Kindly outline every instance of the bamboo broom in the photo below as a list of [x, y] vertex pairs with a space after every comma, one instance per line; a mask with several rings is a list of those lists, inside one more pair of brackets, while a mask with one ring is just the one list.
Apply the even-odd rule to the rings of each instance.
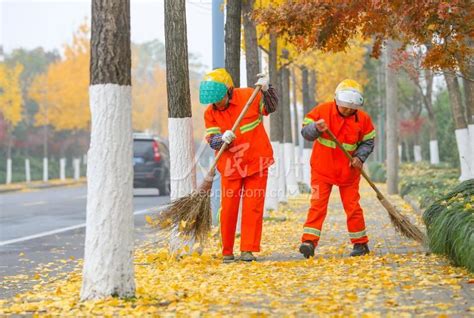
[[[375, 185], [371, 180], [365, 171], [361, 168], [361, 173], [375, 192], [376, 192], [377, 198], [386, 210], [388, 213], [392, 224], [399, 233], [408, 238], [416, 241], [423, 244], [425, 242], [426, 236], [417, 226], [410, 222], [408, 218], [400, 213], [386, 198]], [[330, 137], [336, 144], [344, 153], [349, 160], [352, 160], [352, 156], [350, 154], [337, 139], [333, 133], [328, 129], [326, 131]]]
[[[176, 228], [179, 234], [185, 237], [196, 239], [200, 243], [204, 242], [207, 238], [212, 226], [212, 217], [210, 203], [211, 190], [214, 178], [217, 163], [229, 144], [223, 143], [212, 164], [202, 184], [195, 190], [189, 194], [171, 202], [169, 206], [160, 213], [157, 218], [157, 224], [163, 230], [170, 231]], [[245, 115], [261, 89], [261, 85], [257, 85], [233, 126], [231, 130], [235, 133], [241, 121]]]

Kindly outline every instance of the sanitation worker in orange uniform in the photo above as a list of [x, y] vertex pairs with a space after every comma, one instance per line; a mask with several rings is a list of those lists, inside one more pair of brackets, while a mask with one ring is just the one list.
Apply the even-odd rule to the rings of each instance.
[[[362, 88], [355, 80], [346, 79], [337, 86], [334, 101], [319, 104], [305, 116], [301, 133], [306, 140], [314, 142], [311, 158], [311, 183], [312, 191], [311, 204], [303, 230], [302, 243], [299, 250], [306, 258], [314, 255], [314, 251], [322, 234], [323, 223], [326, 216], [329, 197], [333, 186], [338, 186], [340, 195], [347, 218], [347, 226], [350, 240], [354, 245], [351, 256], [361, 256], [369, 253], [368, 240], [364, 218], [363, 211], [359, 204], [360, 197], [359, 192], [360, 170], [364, 162], [372, 152], [374, 147], [375, 130], [370, 116], [362, 110], [363, 103]], [[331, 130], [344, 147], [353, 157], [351, 162], [326, 133], [327, 129]]]
[[218, 162], [217, 169], [221, 175], [221, 197], [220, 220], [223, 262], [231, 262], [235, 260], [233, 249], [240, 201], [242, 196], [242, 213], [240, 255], [240, 261], [255, 261], [254, 251], [259, 253], [262, 230], [264, 203], [268, 171], [268, 167], [274, 162], [272, 148], [268, 137], [263, 125], [263, 117], [275, 111], [278, 102], [278, 98], [266, 78], [260, 78], [256, 85], [262, 85], [262, 91], [257, 96], [241, 122], [235, 134], [231, 130], [239, 115], [253, 92], [254, 88], [234, 88], [230, 75], [223, 69], [216, 69], [207, 74], [200, 85], [200, 104], [209, 104], [204, 115], [206, 130], [206, 138], [211, 148], [217, 152], [224, 143], [230, 144]]

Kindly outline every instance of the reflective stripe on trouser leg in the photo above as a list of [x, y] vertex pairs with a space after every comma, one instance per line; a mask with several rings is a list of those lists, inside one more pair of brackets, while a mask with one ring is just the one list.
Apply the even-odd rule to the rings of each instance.
[[222, 191], [221, 196], [221, 202], [220, 225], [221, 231], [222, 253], [224, 255], [232, 255], [235, 238], [236, 227], [238, 216], [240, 198], [240, 194], [242, 186], [242, 179], [228, 180], [228, 178], [222, 177], [221, 180], [221, 187]]
[[330, 184], [313, 178], [311, 184], [312, 182], [312, 187], [311, 204], [304, 227], [302, 239], [302, 242], [307, 241], [312, 241], [316, 246], [319, 240], [323, 223], [327, 213], [327, 207], [330, 194], [331, 193], [332, 185]]
[[340, 194], [341, 198], [347, 218], [347, 226], [349, 233], [350, 240], [353, 244], [358, 243], [367, 243], [368, 241], [365, 224], [364, 218], [363, 211], [359, 203], [360, 198], [359, 189], [359, 184], [360, 178], [352, 184], [347, 186], [339, 187]]
[[256, 173], [243, 179], [243, 198], [242, 202], [243, 206], [242, 211], [241, 236], [241, 245], [240, 247], [241, 251], [259, 252], [262, 232], [263, 220], [263, 216], [265, 197], [266, 186], [268, 174], [268, 170], [266, 168], [264, 171]]

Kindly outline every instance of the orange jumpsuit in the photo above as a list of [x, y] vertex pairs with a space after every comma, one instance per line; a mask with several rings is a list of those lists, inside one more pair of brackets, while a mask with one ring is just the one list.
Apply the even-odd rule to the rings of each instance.
[[[327, 213], [327, 206], [333, 184], [339, 186], [340, 195], [347, 218], [347, 226], [351, 243], [368, 243], [363, 212], [359, 204], [360, 197], [359, 192], [360, 171], [356, 168], [350, 166], [350, 161], [325, 132], [321, 134], [314, 142], [311, 158], [311, 185], [312, 189], [311, 204], [303, 232], [302, 241], [312, 241], [316, 247], [321, 235], [323, 223]], [[303, 126], [310, 124], [320, 119], [324, 119], [328, 127], [349, 153], [353, 154], [357, 149], [359, 143], [375, 137], [375, 130], [370, 116], [365, 112], [359, 109], [355, 115], [344, 117], [338, 112], [335, 101], [320, 104], [311, 110], [304, 119]]]
[[[268, 115], [264, 106], [261, 92], [256, 98], [244, 117], [235, 133], [236, 137], [228, 149], [224, 152], [217, 165], [217, 169], [221, 175], [221, 199], [220, 220], [223, 255], [232, 255], [240, 201], [242, 196], [242, 206], [241, 243], [240, 251], [259, 252], [261, 239], [264, 203], [266, 187], [268, 168], [274, 161], [272, 148], [263, 124], [263, 116]], [[238, 116], [253, 92], [253, 88], [234, 88], [232, 94], [228, 108], [224, 110], [215, 109], [213, 105], [209, 105], [204, 113], [207, 139], [216, 134], [221, 134], [231, 129]]]

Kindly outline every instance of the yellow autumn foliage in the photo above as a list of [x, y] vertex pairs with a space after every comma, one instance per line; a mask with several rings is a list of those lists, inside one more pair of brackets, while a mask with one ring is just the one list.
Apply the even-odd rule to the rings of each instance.
[[[97, 300], [80, 301], [82, 260], [61, 259], [47, 264], [41, 264], [33, 271], [0, 280], [0, 289], [15, 291], [16, 295], [0, 300], [0, 316], [79, 317], [281, 317], [441, 317], [470, 317], [474, 311], [472, 304], [472, 284], [474, 277], [466, 269], [452, 266], [444, 257], [426, 252], [424, 247], [401, 237], [392, 227], [388, 215], [380, 212], [380, 204], [367, 183], [361, 183], [361, 202], [370, 233], [371, 254], [361, 257], [348, 257], [350, 250], [344, 212], [341, 208], [339, 196], [335, 195], [329, 199], [328, 215], [315, 257], [307, 260], [298, 253], [303, 218], [309, 206], [311, 195], [302, 195], [289, 199], [286, 207], [271, 213], [271, 219], [264, 221], [262, 248], [257, 262], [223, 264], [219, 235], [212, 235], [201, 253], [177, 258], [168, 252], [167, 240], [160, 236], [160, 231], [148, 231], [145, 241], [138, 245], [133, 256], [136, 288], [135, 297], [122, 299], [113, 297]], [[391, 200], [418, 225], [422, 226], [421, 217], [398, 196], [390, 196]], [[235, 247], [236, 253], [240, 244], [237, 237]]]
[[22, 119], [23, 105], [20, 82], [20, 76], [23, 70], [23, 66], [19, 63], [12, 67], [8, 67], [5, 63], [0, 63], [0, 112], [3, 118], [11, 129], [15, 127]]
[[149, 131], [157, 134], [161, 136], [167, 135], [167, 108], [166, 75], [165, 70], [158, 67], [154, 69], [152, 77], [150, 80], [145, 80], [141, 78], [132, 77], [132, 119], [133, 129], [137, 131]]
[[64, 45], [64, 58], [57, 62], [50, 65], [46, 73], [40, 75], [35, 78], [32, 83], [29, 90], [29, 96], [38, 103], [39, 109], [35, 117], [35, 126], [50, 125], [57, 131], [70, 130], [81, 130], [88, 129], [90, 121], [89, 100], [88, 92], [89, 82], [89, 30], [87, 24], [83, 23], [74, 35], [72, 43]]
[[316, 70], [317, 78], [316, 92], [317, 100], [320, 102], [328, 101], [333, 99], [335, 88], [341, 81], [348, 78], [356, 80], [364, 87], [367, 83], [367, 74], [364, 68], [366, 49], [360, 42], [358, 45], [353, 46], [345, 52], [331, 53], [323, 53], [319, 51], [310, 54], [304, 58], [304, 64]]
[[[134, 131], [143, 132], [147, 132], [158, 135], [165, 138], [168, 136], [168, 121], [166, 75], [166, 70], [158, 65], [154, 67], [149, 76], [142, 74], [139, 76], [136, 70], [140, 63], [139, 54], [134, 50], [132, 50], [132, 123]], [[193, 120], [193, 129], [195, 138], [200, 139], [204, 134], [204, 120], [203, 122], [204, 107], [200, 105], [198, 97], [199, 97], [198, 90], [199, 85], [198, 81], [190, 80], [191, 99]]]

